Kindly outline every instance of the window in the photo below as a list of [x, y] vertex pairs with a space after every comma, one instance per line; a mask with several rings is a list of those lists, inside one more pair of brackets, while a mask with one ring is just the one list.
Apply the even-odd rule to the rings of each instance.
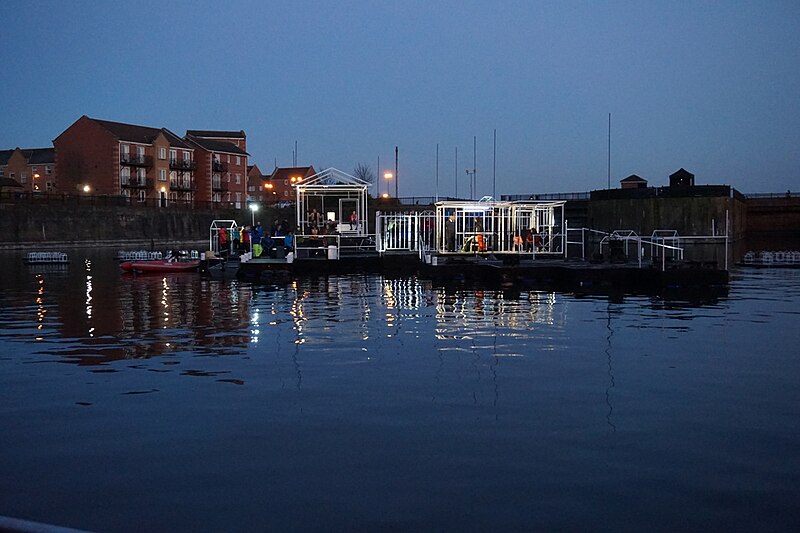
[[288, 186], [288, 180], [284, 180], [284, 185]]
[[120, 174], [120, 178], [122, 183], [126, 184], [129, 182], [130, 178], [130, 167], [125, 166], [127, 167], [122, 167]]
[[142, 182], [146, 179], [146, 170], [143, 168], [137, 168], [136, 171], [136, 178]]
[[230, 163], [230, 154], [228, 154], [227, 157], [227, 163]]
[[137, 146], [137, 154], [139, 157], [143, 157], [145, 153], [145, 150], [143, 146]]
[[22, 172], [20, 175], [20, 181], [22, 184], [26, 184], [27, 182], [27, 174], [26, 172]]
[[241, 174], [237, 173], [235, 177], [236, 179], [235, 183], [238, 185], [241, 184]]
[[5, 167], [3, 166], [4, 167], [0, 167], [0, 176], [4, 176], [5, 171]]
[[171, 171], [170, 174], [170, 181], [173, 182], [177, 179], [177, 172], [175, 171]]
[[122, 144], [121, 147], [123, 155], [124, 154], [129, 154], [130, 152], [130, 146], [126, 144]]
[[15, 173], [13, 172], [10, 173], [10, 178], [13, 179], [15, 179]]
[[34, 166], [30, 169], [32, 170], [32, 174], [35, 174], [37, 172], [37, 168], [38, 167]]
[[235, 158], [236, 165], [240, 165], [241, 164], [241, 160], [240, 156], [237, 155]]
[[159, 150], [159, 159], [166, 159], [167, 153], [167, 152], [166, 148], [162, 147], [160, 147]]
[[49, 175], [52, 173], [52, 170], [50, 166], [46, 166], [45, 168], [45, 172], [48, 176]]
[[171, 149], [169, 152], [169, 156], [172, 161], [177, 160], [177, 151]]
[[160, 181], [167, 181], [167, 173], [166, 169], [160, 169], [160, 173], [159, 178]]
[[190, 161], [191, 159], [191, 153], [187, 151], [184, 151], [183, 153], [183, 157], [184, 161]]

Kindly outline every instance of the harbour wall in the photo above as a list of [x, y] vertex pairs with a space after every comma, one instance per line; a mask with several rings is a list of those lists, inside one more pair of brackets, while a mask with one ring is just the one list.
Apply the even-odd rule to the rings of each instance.
[[250, 219], [250, 211], [230, 209], [210, 210], [168, 209], [115, 206], [78, 205], [30, 202], [0, 204], [0, 248], [11, 249], [35, 248], [40, 249], [76, 246], [118, 246], [161, 249], [168, 246], [202, 247], [208, 243], [210, 225], [214, 219], [234, 219], [241, 223]]
[[800, 250], [800, 196], [796, 195], [774, 195], [769, 197], [753, 198], [747, 198], [747, 236], [748, 248], [754, 250]]

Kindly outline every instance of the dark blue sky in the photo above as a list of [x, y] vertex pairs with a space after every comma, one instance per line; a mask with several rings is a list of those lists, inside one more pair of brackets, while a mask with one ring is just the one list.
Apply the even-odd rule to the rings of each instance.
[[[376, 2], [230, 1], [45, 2], [5, 0], [0, 40], [2, 66], [0, 148], [45, 146], [81, 115], [167, 128], [181, 134], [187, 129], [245, 129], [252, 160], [264, 170], [291, 165], [294, 142], [298, 142], [298, 163], [351, 171], [358, 162], [393, 168], [395, 146], [400, 146], [400, 195], [431, 195], [435, 193], [436, 147], [439, 143], [439, 195], [453, 194], [456, 174], [461, 194], [468, 188], [465, 169], [472, 166], [473, 136], [477, 136], [478, 194], [492, 193], [492, 131], [497, 128], [497, 193], [580, 192], [606, 187], [608, 112], [612, 113], [611, 186], [633, 172], [655, 185], [666, 184], [668, 174], [682, 166], [695, 173], [698, 184], [730, 184], [745, 192], [777, 192], [800, 189], [800, 2], [565, 2], [423, 1]], [[454, 166], [454, 148], [459, 147], [459, 171]]]

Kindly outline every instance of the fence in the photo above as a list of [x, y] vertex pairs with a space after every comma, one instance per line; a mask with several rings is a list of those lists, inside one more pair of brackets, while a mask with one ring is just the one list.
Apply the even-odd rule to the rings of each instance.
[[135, 196], [71, 194], [21, 192], [11, 191], [1, 191], [0, 196], [0, 203], [11, 204], [91, 206], [102, 207], [137, 207], [159, 209], [194, 210], [209, 209], [236, 209], [236, 202], [222, 202], [194, 201], [152, 198], [141, 199]]

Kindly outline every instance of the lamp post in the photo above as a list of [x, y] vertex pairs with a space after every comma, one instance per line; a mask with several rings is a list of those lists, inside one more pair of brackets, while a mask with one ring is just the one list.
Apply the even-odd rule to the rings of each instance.
[[384, 177], [386, 181], [387, 189], [387, 198], [389, 193], [390, 185], [389, 185], [391, 178], [392, 180], [393, 176], [392, 172], [388, 171], [384, 172]]
[[251, 211], [251, 216], [250, 241], [250, 249], [251, 255], [253, 250], [253, 237], [255, 225], [255, 212], [259, 210], [259, 205], [256, 203], [250, 203], [249, 208]]

